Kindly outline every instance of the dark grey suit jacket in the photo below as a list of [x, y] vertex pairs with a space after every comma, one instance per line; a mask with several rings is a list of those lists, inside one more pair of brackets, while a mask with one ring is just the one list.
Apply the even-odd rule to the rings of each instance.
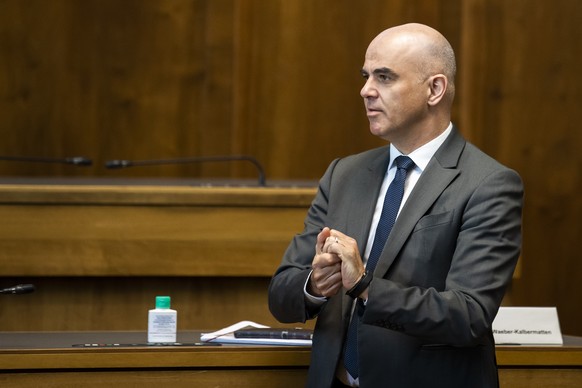
[[[375, 270], [366, 307], [358, 304], [363, 313], [358, 340], [361, 387], [460, 387], [494, 387], [498, 385], [497, 371], [491, 326], [515, 267], [520, 251], [523, 189], [521, 180], [517, 173], [503, 166], [463, 139], [454, 127], [452, 132], [428, 164], [400, 213]], [[330, 388], [340, 356], [353, 301], [342, 292], [331, 298], [320, 308], [315, 309], [305, 302], [303, 289], [311, 268], [317, 235], [325, 225], [336, 229], [356, 239], [363, 254], [376, 202], [389, 159], [388, 146], [333, 161], [320, 182], [318, 192], [308, 212], [303, 232], [293, 238], [269, 286], [269, 306], [273, 315], [282, 323], [301, 322], [317, 317], [307, 387]]]

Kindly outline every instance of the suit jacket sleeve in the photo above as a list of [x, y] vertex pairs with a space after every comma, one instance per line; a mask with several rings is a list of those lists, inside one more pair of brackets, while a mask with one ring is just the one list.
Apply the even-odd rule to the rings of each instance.
[[284, 323], [303, 322], [316, 316], [322, 307], [315, 308], [306, 303], [304, 293], [304, 285], [311, 271], [311, 264], [315, 254], [316, 237], [327, 224], [328, 204], [329, 189], [332, 172], [338, 160], [334, 160], [329, 167], [319, 183], [318, 191], [311, 205], [304, 222], [304, 228], [301, 234], [296, 235], [292, 240], [284, 255], [282, 262], [273, 277], [269, 289], [269, 308], [275, 318]]

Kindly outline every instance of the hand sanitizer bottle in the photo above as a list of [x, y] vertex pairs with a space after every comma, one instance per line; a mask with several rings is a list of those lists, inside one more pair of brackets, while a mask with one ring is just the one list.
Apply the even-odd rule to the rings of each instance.
[[172, 343], [176, 342], [177, 322], [177, 311], [170, 309], [171, 299], [169, 296], [157, 296], [155, 302], [155, 309], [149, 310], [148, 319], [148, 343]]

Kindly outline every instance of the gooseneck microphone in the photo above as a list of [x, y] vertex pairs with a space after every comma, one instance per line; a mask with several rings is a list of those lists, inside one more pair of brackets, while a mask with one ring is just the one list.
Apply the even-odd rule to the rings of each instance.
[[4, 156], [0, 156], [0, 160], [5, 161], [29, 162], [38, 163], [55, 163], [68, 164], [80, 166], [88, 166], [92, 165], [92, 160], [88, 158], [80, 156], [73, 157], [57, 158], [30, 157], [20, 157]]
[[256, 168], [258, 172], [258, 182], [259, 186], [266, 186], [266, 180], [264, 170], [262, 166], [257, 159], [251, 156], [243, 155], [233, 155], [231, 156], [218, 156], [196, 157], [172, 159], [146, 160], [135, 161], [125, 160], [111, 160], [106, 162], [105, 166], [109, 169], [116, 169], [137, 166], [165, 165], [178, 164], [200, 163], [211, 162], [221, 162], [244, 161], [252, 163]]
[[20, 284], [22, 285], [17, 285], [12, 287], [1, 289], [0, 290], [0, 294], [26, 294], [35, 291], [35, 286], [31, 284]]

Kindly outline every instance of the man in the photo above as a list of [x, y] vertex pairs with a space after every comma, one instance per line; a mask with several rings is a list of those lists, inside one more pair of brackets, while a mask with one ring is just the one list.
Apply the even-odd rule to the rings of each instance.
[[455, 58], [451, 46], [439, 32], [425, 25], [407, 24], [383, 31], [368, 46], [362, 71], [366, 83], [361, 90], [372, 134], [390, 142], [387, 146], [333, 161], [320, 181], [318, 192], [308, 212], [303, 232], [293, 238], [269, 287], [269, 308], [280, 322], [302, 322], [317, 317], [307, 386], [316, 388], [341, 386], [380, 387], [498, 387], [497, 371], [491, 326], [511, 278], [520, 252], [521, 236], [522, 183], [517, 173], [501, 165], [464, 140], [449, 120], [454, 94]]

